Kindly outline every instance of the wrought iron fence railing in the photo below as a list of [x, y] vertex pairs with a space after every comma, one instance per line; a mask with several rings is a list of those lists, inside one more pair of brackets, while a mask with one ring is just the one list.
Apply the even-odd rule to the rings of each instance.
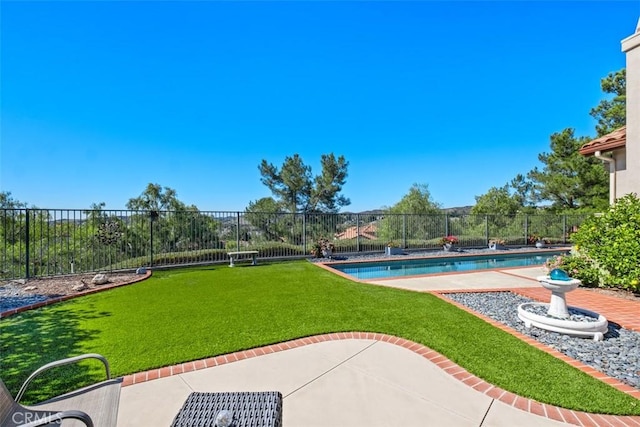
[[142, 266], [189, 265], [227, 261], [227, 251], [258, 250], [260, 258], [301, 258], [309, 255], [314, 243], [323, 237], [334, 244], [334, 253], [347, 253], [381, 251], [391, 242], [408, 250], [438, 248], [444, 235], [456, 235], [462, 247], [485, 246], [491, 238], [502, 239], [508, 245], [527, 245], [532, 234], [543, 237], [553, 243], [566, 243], [587, 215], [521, 215], [511, 216], [472, 215], [356, 214], [309, 214], [203, 211], [66, 210], [57, 209], [0, 209], [0, 277], [7, 279], [133, 269]]

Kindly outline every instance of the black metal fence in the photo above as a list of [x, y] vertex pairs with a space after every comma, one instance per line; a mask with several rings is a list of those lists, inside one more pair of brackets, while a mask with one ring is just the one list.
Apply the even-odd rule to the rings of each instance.
[[455, 235], [463, 247], [485, 246], [490, 239], [502, 239], [508, 245], [527, 245], [534, 234], [554, 243], [568, 243], [571, 234], [585, 219], [586, 215], [527, 215], [505, 216], [474, 215], [352, 214], [305, 214], [199, 211], [63, 210], [57, 209], [1, 209], [0, 214], [0, 277], [7, 279], [50, 276], [92, 272], [126, 270], [144, 266], [192, 265], [227, 261], [227, 251], [244, 250], [259, 250], [259, 258], [301, 258], [309, 255], [314, 243], [325, 237], [334, 244], [334, 253], [347, 253], [382, 251], [391, 241], [406, 249], [436, 249], [442, 236]]

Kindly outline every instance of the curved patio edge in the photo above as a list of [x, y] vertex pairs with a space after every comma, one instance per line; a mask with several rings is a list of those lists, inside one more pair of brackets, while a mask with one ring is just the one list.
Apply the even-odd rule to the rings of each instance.
[[2, 319], [20, 313], [65, 301], [95, 293], [101, 292], [119, 287], [130, 285], [148, 279], [152, 274], [152, 270], [147, 269], [146, 273], [130, 281], [123, 283], [109, 285], [83, 291], [73, 294], [48, 299], [37, 303], [24, 306], [2, 312], [0, 312], [0, 319]]
[[313, 344], [330, 341], [357, 339], [381, 341], [402, 347], [417, 354], [433, 363], [447, 373], [475, 390], [503, 403], [523, 411], [558, 421], [581, 426], [640, 426], [640, 416], [623, 416], [588, 413], [566, 409], [524, 398], [500, 388], [496, 387], [474, 375], [436, 351], [416, 342], [385, 334], [366, 332], [343, 332], [317, 335], [218, 356], [132, 374], [123, 377], [122, 387], [171, 376], [227, 364], [247, 359]]

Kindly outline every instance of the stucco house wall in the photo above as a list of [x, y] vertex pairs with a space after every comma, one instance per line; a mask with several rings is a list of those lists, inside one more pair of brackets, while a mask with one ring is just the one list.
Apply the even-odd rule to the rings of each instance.
[[622, 51], [626, 53], [626, 107], [627, 111], [626, 116], [626, 169], [620, 177], [617, 190], [619, 197], [625, 194], [632, 193], [637, 193], [640, 197], [640, 19], [635, 33], [621, 42], [622, 47]]

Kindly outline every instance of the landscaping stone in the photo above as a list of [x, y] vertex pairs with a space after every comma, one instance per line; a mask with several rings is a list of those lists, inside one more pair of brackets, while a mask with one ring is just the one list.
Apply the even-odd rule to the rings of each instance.
[[84, 283], [83, 283], [76, 285], [72, 286], [72, 290], [79, 292], [88, 289], [88, 286]]
[[91, 281], [94, 284], [99, 285], [108, 283], [108, 278], [106, 274], [100, 273], [98, 274], [96, 274]]

